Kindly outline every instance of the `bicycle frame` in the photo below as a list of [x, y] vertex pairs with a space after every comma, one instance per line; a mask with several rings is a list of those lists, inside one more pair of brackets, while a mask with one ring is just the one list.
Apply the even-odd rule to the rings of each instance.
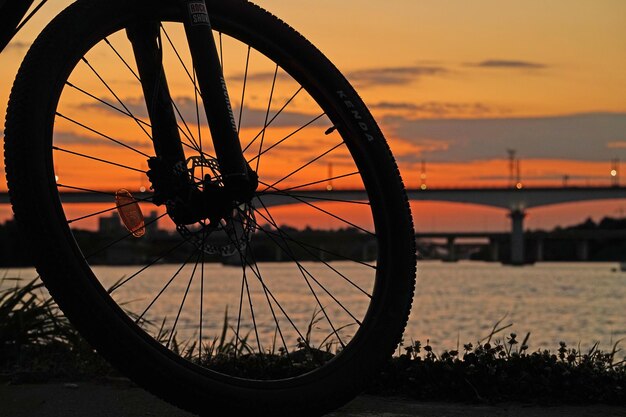
[[[213, 36], [205, 0], [176, 0], [180, 8], [197, 78], [200, 97], [202, 97], [224, 186], [228, 189], [228, 197], [238, 201], [249, 201], [257, 185], [256, 177], [244, 158], [217, 50]], [[132, 45], [151, 123], [155, 152], [169, 172], [185, 162], [185, 157], [169, 90], [163, 67], [159, 25], [155, 22], [141, 22], [126, 31]], [[41, 3], [23, 20], [35, 0], [0, 0], [0, 50], [1, 52], [28, 19], [34, 15], [45, 2]]]

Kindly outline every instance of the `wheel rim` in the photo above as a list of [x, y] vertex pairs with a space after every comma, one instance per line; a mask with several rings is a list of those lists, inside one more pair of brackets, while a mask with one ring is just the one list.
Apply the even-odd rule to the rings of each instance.
[[[377, 275], [378, 238], [373, 231], [375, 221], [370, 201], [348, 199], [341, 190], [363, 188], [363, 179], [349, 149], [351, 137], [343, 137], [306, 89], [277, 64], [249, 46], [218, 31], [216, 37], [246, 156], [253, 168], [260, 173], [260, 186], [253, 204], [238, 212], [252, 226], [244, 240], [235, 235], [235, 254], [218, 261], [241, 264], [237, 267], [218, 265], [207, 247], [204, 223], [187, 235], [176, 228], [162, 208], [144, 219], [142, 237], [133, 237], [135, 230], [122, 230], [110, 216], [118, 211], [113, 195], [120, 189], [131, 189], [144, 214], [151, 211], [145, 160], [154, 154], [150, 146], [150, 121], [137, 92], [141, 90], [124, 32], [117, 32], [95, 45], [76, 66], [66, 83], [57, 108], [53, 138], [53, 165], [66, 221], [93, 275], [135, 323], [164, 347], [191, 363], [227, 376], [252, 380], [278, 380], [300, 376], [322, 368], [343, 352], [364, 322], [373, 299]], [[188, 156], [211, 155], [210, 135], [201, 114], [201, 107], [188, 55], [175, 41], [183, 39], [181, 26], [168, 22], [161, 27], [164, 58], [185, 151]], [[91, 193], [91, 199], [111, 202], [94, 204], [87, 210], [78, 209], [71, 201], [70, 192]], [[350, 228], [343, 232], [326, 233], [301, 230], [310, 225], [322, 228]], [[136, 265], [122, 268], [114, 265], [122, 260]], [[287, 206], [273, 206], [275, 200], [290, 200]], [[209, 245], [221, 247], [218, 238]], [[282, 263], [265, 263], [281, 257]]]

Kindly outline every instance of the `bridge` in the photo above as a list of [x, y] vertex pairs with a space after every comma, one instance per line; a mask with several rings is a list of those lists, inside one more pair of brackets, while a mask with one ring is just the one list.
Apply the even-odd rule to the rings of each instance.
[[[544, 260], [546, 249], [544, 244], [555, 241], [559, 242], [568, 241], [575, 243], [576, 253], [576, 260], [585, 261], [589, 260], [590, 243], [594, 241], [626, 240], [626, 230], [598, 230], [576, 229], [565, 229], [548, 232], [542, 231], [526, 232], [523, 241], [523, 246], [531, 251], [531, 256], [523, 261], [539, 262]], [[481, 232], [436, 232], [418, 231], [415, 236], [417, 240], [443, 240], [447, 253], [442, 259], [448, 261], [458, 261], [458, 250], [459, 246], [480, 247], [488, 248], [484, 259], [496, 262], [501, 260], [508, 263], [509, 259], [501, 257], [501, 248], [510, 243], [510, 233], [489, 231]], [[473, 243], [459, 243], [459, 240], [468, 240]], [[483, 243], [476, 243], [476, 241], [486, 241]]]
[[[500, 208], [508, 210], [511, 221], [510, 237], [511, 241], [511, 253], [510, 260], [512, 264], [522, 264], [525, 258], [524, 253], [524, 232], [523, 221], [526, 215], [526, 210], [542, 206], [583, 201], [611, 199], [626, 199], [626, 187], [616, 186], [609, 187], [567, 187], [499, 188], [468, 188], [408, 189], [407, 193], [410, 201], [437, 201], [475, 204]], [[318, 201], [335, 200], [362, 201], [368, 199], [364, 190], [329, 190], [304, 190], [290, 191], [290, 195], [279, 192], [263, 194], [263, 202], [267, 207], [301, 203], [303, 201]], [[114, 192], [61, 192], [61, 198], [64, 203], [110, 203]], [[0, 193], [0, 205], [9, 203], [8, 192]], [[138, 193], [134, 195], [138, 200], [150, 198], [151, 193]]]
[[510, 262], [514, 265], [522, 265], [525, 259], [524, 248], [524, 232], [523, 221], [526, 215], [526, 210], [537, 207], [582, 201], [613, 199], [626, 199], [626, 187], [614, 186], [611, 187], [565, 187], [515, 188], [450, 189], [408, 190], [409, 200], [420, 201], [441, 201], [474, 204], [502, 208], [508, 210], [511, 221], [510, 244]]

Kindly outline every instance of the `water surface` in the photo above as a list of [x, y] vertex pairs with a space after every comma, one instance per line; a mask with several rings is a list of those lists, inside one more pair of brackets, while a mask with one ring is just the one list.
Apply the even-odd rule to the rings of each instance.
[[[541, 263], [533, 266], [513, 267], [492, 263], [469, 262], [445, 263], [427, 261], [419, 263], [418, 282], [411, 315], [405, 334], [405, 341], [419, 340], [423, 343], [428, 339], [437, 350], [456, 348], [457, 343], [475, 342], [488, 335], [496, 322], [501, 319], [503, 325], [512, 323], [513, 327], [499, 334], [500, 339], [514, 330], [522, 339], [527, 332], [531, 333], [529, 343], [531, 350], [542, 348], [557, 349], [559, 341], [587, 348], [597, 341], [606, 350], [614, 342], [626, 336], [626, 273], [617, 271], [618, 265], [614, 263]], [[231, 318], [236, 314], [241, 283], [241, 268], [207, 263], [205, 267], [204, 327], [206, 335], [218, 333], [223, 323], [224, 305], [228, 304]], [[290, 278], [289, 264], [261, 264], [264, 275], [269, 277], [274, 294], [293, 312], [293, 319], [303, 325], [310, 321], [315, 306], [305, 285]], [[157, 293], [178, 268], [173, 265], [158, 265], [151, 268], [150, 279], [138, 279], [115, 294], [117, 298], [131, 304], [146, 305], [149, 295]], [[333, 286], [337, 277], [321, 264], [308, 263], [304, 266], [321, 280], [328, 289], [358, 316], [365, 313], [367, 299], [344, 283]], [[152, 307], [154, 317], [167, 316], [171, 324], [188, 282], [185, 277], [174, 282]], [[199, 285], [193, 284], [179, 319], [180, 330], [198, 331]], [[138, 267], [98, 267], [97, 271], [105, 286], [112, 284], [121, 277], [130, 276]], [[334, 266], [367, 288], [370, 281], [365, 271], [351, 263], [335, 262]], [[261, 339], [275, 336], [275, 330], [263, 316], [272, 312], [258, 309]], [[261, 304], [265, 296], [262, 287], [250, 280], [252, 299]], [[35, 275], [33, 270], [13, 269], [7, 275], [29, 278]], [[333, 313], [339, 316], [344, 312], [335, 306]], [[324, 305], [332, 304], [331, 299], [325, 299]]]

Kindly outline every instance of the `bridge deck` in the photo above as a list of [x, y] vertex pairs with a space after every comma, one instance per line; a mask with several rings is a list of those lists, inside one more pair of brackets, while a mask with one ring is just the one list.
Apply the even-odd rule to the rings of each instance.
[[[440, 201], [465, 203], [498, 207], [511, 210], [524, 210], [530, 208], [571, 202], [608, 199], [621, 199], [626, 198], [626, 187], [542, 187], [540, 188], [525, 188], [520, 190], [511, 188], [461, 188], [439, 189], [408, 189], [407, 193], [410, 200], [415, 201]], [[292, 204], [297, 204], [303, 199], [308, 201], [313, 200], [342, 200], [363, 201], [367, 200], [367, 194], [362, 190], [298, 190], [289, 192], [292, 196], [281, 193], [267, 193], [262, 197], [265, 204], [269, 206]], [[98, 193], [78, 192], [61, 192], [61, 198], [64, 203], [107, 203], [112, 201], [114, 192], [103, 191]], [[0, 204], [9, 204], [9, 197], [7, 192], [0, 192]], [[150, 193], [137, 193], [133, 195], [138, 199], [145, 199], [150, 197]]]

